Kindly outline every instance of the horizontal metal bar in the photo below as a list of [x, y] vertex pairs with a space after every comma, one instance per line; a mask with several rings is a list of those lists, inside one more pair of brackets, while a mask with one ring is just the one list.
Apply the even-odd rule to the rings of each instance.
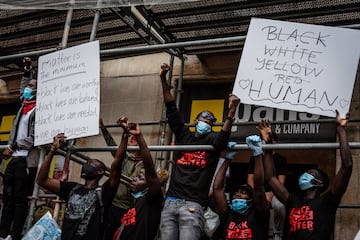
[[41, 56], [41, 55], [56, 51], [58, 49], [56, 48], [50, 48], [48, 49], [47, 49], [35, 51], [28, 52], [15, 54], [11, 55], [4, 56], [0, 56], [0, 61], [5, 61], [7, 60], [20, 58], [24, 57], [37, 56]]
[[191, 46], [195, 46], [211, 44], [218, 44], [222, 43], [231, 42], [242, 41], [246, 39], [246, 36], [237, 36], [235, 37], [219, 38], [203, 40], [198, 40], [183, 42], [171, 43], [152, 45], [124, 48], [118, 48], [99, 51], [102, 55], [113, 54], [120, 54], [118, 55], [131, 53], [133, 54], [136, 53], [143, 53], [152, 52], [156, 50], [162, 50], [172, 48], [181, 48]]
[[[273, 124], [291, 124], [296, 123], [294, 124], [309, 123], [335, 123], [335, 121], [332, 117], [327, 119], [307, 120], [292, 120], [274, 121], [270, 123]], [[144, 122], [138, 122], [140, 126], [152, 125], [156, 125], [160, 124], [167, 123], [167, 121], [148, 121]], [[241, 126], [256, 125], [260, 122], [256, 122], [248, 121], [246, 122], [234, 122], [233, 125], [236, 126]], [[110, 124], [103, 127], [108, 128], [119, 128], [120, 126], [116, 124]], [[350, 118], [349, 123], [360, 122], [360, 118], [355, 118], [357, 119], [351, 119]], [[221, 122], [217, 122], [219, 123], [214, 123], [213, 126], [221, 126], [225, 123]], [[9, 131], [0, 131], [0, 135], [3, 134], [8, 134], [11, 132]], [[185, 123], [186, 126], [196, 126], [192, 123]]]
[[[263, 149], [336, 149], [340, 148], [339, 143], [290, 143], [286, 144], [282, 143], [280, 144], [269, 144], [263, 145]], [[149, 146], [149, 151], [184, 151], [205, 150], [215, 150], [212, 145], [178, 145], [174, 146], [166, 145], [160, 146]], [[74, 146], [74, 151], [82, 152], [109, 151], [113, 151], [117, 149], [117, 146], [97, 147], [78, 147]], [[238, 144], [227, 150], [249, 150], [247, 144]], [[349, 144], [350, 148], [355, 149], [360, 149], [360, 142], [350, 142]], [[135, 151], [139, 150], [139, 147], [133, 146], [128, 146], [128, 151]]]
[[[263, 149], [336, 149], [340, 148], [339, 143], [280, 143], [278, 144], [267, 144], [262, 146]], [[183, 151], [206, 150], [215, 150], [212, 145], [178, 145], [174, 146], [170, 145], [153, 145], [148, 147], [150, 151]], [[84, 147], [80, 147], [74, 146], [70, 148], [75, 152], [105, 152], [117, 150], [117, 146], [102, 146]], [[249, 149], [247, 144], [235, 144], [232, 148], [227, 150], [240, 150]], [[349, 142], [350, 148], [355, 149], [360, 149], [360, 142]], [[128, 146], [128, 151], [138, 151], [140, 147], [134, 146]], [[0, 149], [5, 149], [8, 147], [5, 145], [0, 145]]]

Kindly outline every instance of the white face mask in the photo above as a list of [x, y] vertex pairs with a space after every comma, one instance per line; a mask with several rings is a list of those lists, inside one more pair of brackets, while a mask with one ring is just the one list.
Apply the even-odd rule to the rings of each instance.
[[207, 134], [211, 132], [211, 125], [208, 124], [202, 121], [199, 121], [198, 119], [196, 126], [196, 130], [199, 135], [203, 135]]

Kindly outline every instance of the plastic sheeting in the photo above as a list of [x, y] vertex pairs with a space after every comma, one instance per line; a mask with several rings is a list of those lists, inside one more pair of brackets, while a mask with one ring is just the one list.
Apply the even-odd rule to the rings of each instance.
[[0, 0], [0, 9], [48, 9], [67, 10], [73, 2], [73, 9], [88, 9], [103, 8], [116, 7], [136, 5], [143, 5], [151, 7], [152, 5], [167, 4], [171, 3], [194, 2], [200, 0], [65, 0], [10, 0]]

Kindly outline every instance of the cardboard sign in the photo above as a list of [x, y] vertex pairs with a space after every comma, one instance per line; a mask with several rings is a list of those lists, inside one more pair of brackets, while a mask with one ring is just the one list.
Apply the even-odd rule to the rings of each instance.
[[253, 18], [250, 24], [236, 78], [233, 91], [240, 98], [243, 103], [310, 113], [332, 117], [336, 116], [335, 109], [339, 110], [341, 116], [345, 116], [349, 110], [360, 52], [360, 31], [348, 29], [287, 22]]
[[100, 85], [100, 66], [99, 41], [95, 41], [49, 54], [40, 57], [38, 64], [38, 77], [35, 134], [35, 146], [51, 143], [56, 134], [62, 132], [70, 139], [71, 139], [99, 134]]

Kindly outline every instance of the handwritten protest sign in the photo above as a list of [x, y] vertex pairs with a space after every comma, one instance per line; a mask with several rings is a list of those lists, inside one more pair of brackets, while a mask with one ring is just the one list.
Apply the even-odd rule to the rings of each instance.
[[349, 111], [360, 51], [360, 31], [348, 29], [287, 22], [253, 18], [250, 24], [238, 70], [234, 86], [233, 93], [240, 97], [243, 103], [311, 113], [332, 117], [336, 116], [335, 109], [339, 110], [342, 117]]
[[40, 57], [38, 64], [38, 76], [37, 99], [35, 129], [35, 144], [36, 146], [52, 142], [53, 137], [60, 132], [64, 132], [68, 139], [95, 135], [99, 133], [100, 84], [100, 71], [99, 42], [95, 41], [49, 54]]
[[35, 223], [32, 227], [25, 235], [22, 239], [23, 240], [48, 240], [46, 239], [53, 240], [60, 240], [61, 238], [61, 231], [54, 219], [52, 217], [49, 211], [47, 213], [43, 215], [39, 221]]

